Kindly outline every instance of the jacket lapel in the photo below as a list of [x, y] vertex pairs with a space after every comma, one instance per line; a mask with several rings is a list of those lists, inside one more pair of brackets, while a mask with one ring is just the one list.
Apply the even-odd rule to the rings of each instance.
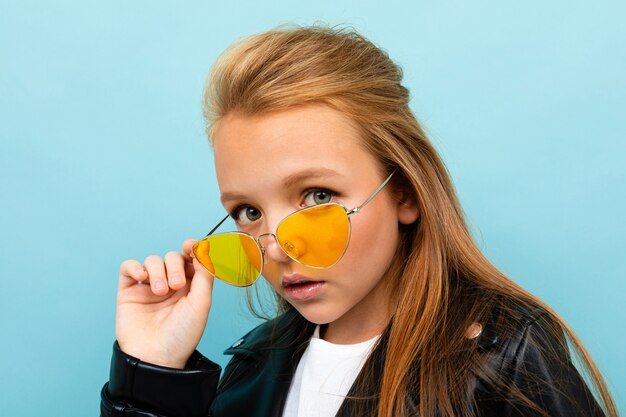
[[300, 359], [304, 352], [315, 327], [312, 323], [307, 322], [301, 315], [294, 311], [288, 312], [276, 319], [257, 327], [224, 352], [234, 356], [225, 369], [211, 409], [212, 415], [222, 417], [238, 417], [242, 416], [255, 417], [281, 417], [291, 382]]

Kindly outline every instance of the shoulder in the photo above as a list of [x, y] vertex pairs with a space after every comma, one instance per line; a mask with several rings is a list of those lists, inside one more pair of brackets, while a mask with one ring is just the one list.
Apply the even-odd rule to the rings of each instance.
[[560, 341], [563, 340], [563, 333], [559, 323], [547, 310], [540, 306], [519, 301], [498, 299], [492, 305], [479, 338], [479, 347], [483, 349], [494, 348], [513, 350], [521, 343], [531, 337], [550, 334]]
[[559, 319], [552, 313], [541, 307], [518, 302], [509, 301], [498, 305], [493, 309], [491, 318], [485, 327], [485, 333], [491, 333], [484, 349], [483, 366], [477, 376], [487, 390], [488, 396], [484, 406], [495, 400], [500, 411], [497, 415], [516, 416], [533, 416], [541, 414], [538, 410], [543, 410], [552, 416], [599, 416], [604, 415], [598, 406], [585, 381], [573, 363], [567, 337]]
[[547, 310], [540, 306], [513, 300], [498, 300], [492, 307], [478, 341], [478, 348], [484, 352], [489, 360], [489, 365], [502, 372], [515, 373], [522, 366], [526, 367], [532, 363], [542, 362], [557, 359], [561, 362], [569, 362], [569, 352], [564, 332], [559, 322]]

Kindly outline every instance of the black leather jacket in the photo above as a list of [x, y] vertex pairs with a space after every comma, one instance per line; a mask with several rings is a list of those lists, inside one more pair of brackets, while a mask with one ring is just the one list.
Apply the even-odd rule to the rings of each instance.
[[[116, 342], [113, 349], [110, 380], [101, 391], [101, 416], [181, 417], [186, 416], [241, 417], [281, 417], [292, 377], [314, 329], [314, 325], [305, 321], [298, 313], [292, 312], [256, 327], [224, 352], [233, 356], [220, 379], [221, 368], [195, 351], [183, 370], [167, 368], [145, 363], [122, 352]], [[528, 397], [554, 417], [605, 416], [572, 364], [568, 352], [544, 333], [547, 316], [543, 311], [523, 311], [514, 332], [507, 334], [499, 333], [495, 313], [485, 325], [477, 343], [480, 350], [489, 357], [489, 362], [499, 374], [508, 379]], [[468, 388], [477, 405], [477, 416], [519, 417], [538, 416], [537, 412], [512, 401], [508, 393], [493, 392], [476, 378]], [[373, 393], [379, 389], [385, 355], [384, 349], [386, 334], [382, 335], [379, 345], [373, 352]], [[336, 416], [351, 416], [354, 404], [351, 399], [345, 399]], [[368, 406], [369, 410], [376, 410], [376, 399], [372, 398]], [[412, 404], [418, 409], [417, 400]]]

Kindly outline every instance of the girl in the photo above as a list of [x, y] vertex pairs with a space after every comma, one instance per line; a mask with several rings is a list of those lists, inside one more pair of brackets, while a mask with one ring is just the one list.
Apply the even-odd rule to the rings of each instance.
[[[184, 241], [182, 251], [122, 263], [120, 271], [116, 332], [110, 380], [102, 389], [102, 416], [418, 416], [618, 416], [601, 374], [573, 332], [553, 310], [506, 277], [487, 261], [472, 241], [446, 169], [409, 108], [409, 92], [401, 84], [402, 72], [385, 53], [355, 32], [318, 27], [277, 29], [251, 37], [232, 46], [214, 65], [205, 94], [205, 112], [222, 202], [237, 230], [220, 225], [204, 239]], [[225, 352], [234, 356], [224, 371], [196, 351], [209, 314], [214, 276], [237, 286], [251, 286], [261, 274], [277, 294], [278, 316], [253, 330]], [[582, 374], [572, 365], [572, 353], [581, 365]]]

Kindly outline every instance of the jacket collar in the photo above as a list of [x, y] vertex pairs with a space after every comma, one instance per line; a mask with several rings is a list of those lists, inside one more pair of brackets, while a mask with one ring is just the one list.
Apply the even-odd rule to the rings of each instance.
[[[315, 324], [308, 322], [295, 310], [291, 310], [259, 326], [248, 333], [231, 345], [224, 353], [236, 356], [235, 364], [240, 361], [245, 361], [246, 366], [261, 366], [265, 369], [263, 391], [256, 393], [267, 398], [271, 398], [272, 404], [268, 405], [263, 415], [281, 417], [293, 376], [300, 360], [307, 346], [315, 328]], [[374, 414], [378, 406], [378, 398], [381, 386], [390, 328], [387, 328], [377, 343], [372, 353], [366, 362], [338, 412], [337, 417], [350, 416], [361, 410], [368, 414]], [[500, 340], [495, 325], [498, 313], [495, 309], [488, 317], [477, 342], [480, 350], [488, 350]], [[223, 390], [230, 382], [222, 380], [219, 385]], [[419, 398], [413, 398], [414, 406], [418, 406]]]
[[307, 344], [315, 329], [315, 325], [309, 322], [296, 311], [292, 309], [272, 320], [266, 322], [255, 328], [239, 339], [223, 352], [227, 355], [243, 355], [247, 357], [259, 359], [265, 359], [272, 350], [295, 350], [303, 344]]

